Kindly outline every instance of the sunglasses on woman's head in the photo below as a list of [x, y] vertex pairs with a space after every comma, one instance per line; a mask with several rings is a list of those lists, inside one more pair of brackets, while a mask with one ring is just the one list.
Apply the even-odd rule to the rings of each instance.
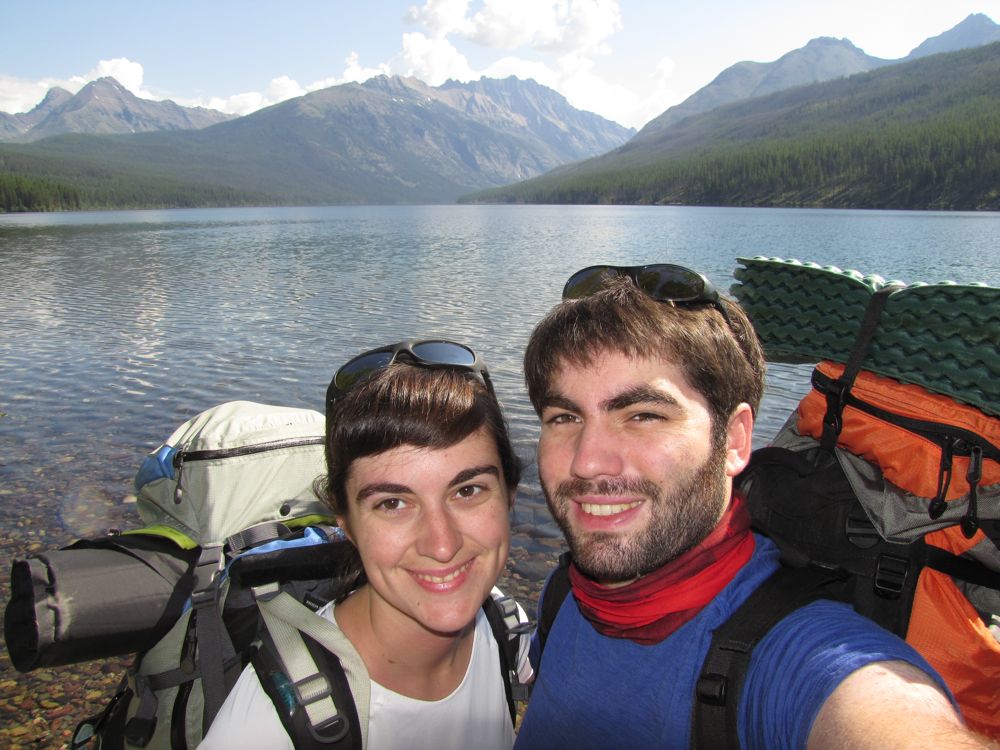
[[397, 360], [418, 366], [430, 368], [446, 368], [472, 372], [481, 379], [491, 396], [496, 397], [487, 369], [476, 353], [465, 345], [445, 340], [409, 340], [370, 350], [353, 358], [337, 370], [328, 388], [326, 402], [328, 410], [332, 403], [376, 372], [388, 367]]
[[682, 266], [670, 264], [652, 264], [640, 266], [595, 265], [583, 269], [573, 274], [565, 284], [562, 295], [563, 300], [585, 298], [602, 290], [614, 277], [627, 276], [641, 290], [654, 299], [679, 305], [712, 304], [720, 313], [732, 330], [732, 323], [717, 291], [712, 284], [704, 275]]

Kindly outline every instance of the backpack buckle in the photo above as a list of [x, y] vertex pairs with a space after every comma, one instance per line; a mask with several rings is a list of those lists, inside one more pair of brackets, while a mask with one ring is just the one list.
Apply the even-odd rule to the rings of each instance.
[[867, 515], [849, 515], [846, 520], [845, 525], [845, 533], [850, 543], [861, 549], [869, 549], [879, 543], [881, 538], [874, 526]]
[[696, 685], [696, 694], [699, 701], [705, 704], [715, 706], [726, 706], [728, 681], [725, 675], [714, 673], [701, 674]]
[[295, 693], [296, 699], [299, 704], [304, 707], [333, 695], [332, 689], [329, 681], [323, 673], [315, 673], [291, 684]]
[[873, 581], [875, 593], [882, 598], [897, 599], [903, 591], [909, 567], [909, 563], [906, 559], [884, 554], [879, 556]]

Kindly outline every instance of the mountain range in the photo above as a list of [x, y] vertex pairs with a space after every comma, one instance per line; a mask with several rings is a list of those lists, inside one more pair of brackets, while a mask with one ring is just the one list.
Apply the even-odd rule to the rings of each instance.
[[[221, 113], [138, 99], [112, 79], [97, 80], [74, 95], [56, 88], [30, 113], [0, 116], [0, 130], [23, 143], [0, 145], [0, 181], [6, 174], [83, 190], [80, 206], [174, 205], [187, 189], [193, 205], [222, 203], [350, 203], [451, 202], [464, 194], [535, 178], [531, 183], [605, 169], [648, 169], [651, 160], [698, 143], [700, 148], [741, 142], [724, 125], [729, 107], [769, 101], [780, 92], [806, 90], [824, 81], [833, 81], [1000, 39], [1000, 26], [977, 13], [945, 33], [925, 41], [901, 61], [872, 58], [846, 40], [819, 38], [771, 63], [740, 62], [723, 71], [711, 83], [635, 132], [596, 115], [575, 109], [558, 93], [532, 81], [484, 79], [470, 83], [448, 82], [435, 88], [412, 78], [383, 76], [317, 91], [235, 119]], [[776, 115], [766, 105], [747, 116], [766, 128]], [[129, 185], [123, 199], [117, 186]]]
[[962, 210], [999, 210], [1000, 202], [1000, 48], [1000, 42], [976, 48], [932, 55], [855, 75], [736, 101], [679, 121], [659, 131], [644, 130], [624, 146], [599, 157], [567, 165], [530, 180], [463, 198], [478, 202], [668, 204]]
[[58, 87], [51, 88], [40, 103], [27, 113], [17, 114], [0, 113], [0, 141], [30, 141], [66, 133], [117, 134], [162, 131], [200, 129], [232, 118], [232, 116], [211, 109], [182, 107], [171, 101], [155, 101], [138, 98], [112, 77], [103, 77], [87, 84], [75, 94]]
[[346, 203], [449, 202], [473, 190], [510, 183], [542, 173], [564, 163], [603, 153], [624, 143], [635, 132], [603, 118], [571, 107], [562, 95], [532, 81], [484, 79], [471, 83], [450, 82], [435, 88], [411, 78], [378, 76], [361, 84], [351, 83], [320, 90], [207, 128], [99, 136], [78, 134], [50, 137], [28, 144], [6, 145], [0, 157], [22, 165], [18, 170], [55, 179], [69, 169], [80, 175], [89, 173], [84, 162], [96, 162], [99, 170], [127, 176], [129, 183], [167, 182], [174, 186], [183, 182], [240, 191], [246, 201], [277, 203]]
[[887, 65], [915, 60], [930, 55], [976, 47], [1000, 41], [1000, 26], [983, 14], [972, 14], [950, 30], [924, 41], [905, 57], [898, 60], [888, 60], [867, 55], [848, 40], [822, 37], [811, 40], [803, 47], [789, 52], [773, 62], [765, 63], [745, 61], [736, 63], [723, 71], [712, 81], [679, 104], [670, 108], [644, 126], [637, 137], [641, 139], [652, 138], [687, 117], [709, 111], [723, 105], [796, 87], [822, 82], [873, 70]]

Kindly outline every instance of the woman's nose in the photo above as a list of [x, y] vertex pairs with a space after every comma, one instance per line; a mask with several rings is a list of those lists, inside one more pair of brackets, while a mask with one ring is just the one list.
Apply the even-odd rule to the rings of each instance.
[[454, 517], [446, 507], [428, 509], [423, 519], [418, 541], [417, 551], [422, 555], [441, 562], [447, 562], [453, 559], [462, 546], [462, 535]]

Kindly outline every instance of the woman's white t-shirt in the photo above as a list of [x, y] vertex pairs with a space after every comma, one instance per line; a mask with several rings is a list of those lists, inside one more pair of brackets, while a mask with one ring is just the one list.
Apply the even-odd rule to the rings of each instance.
[[[498, 646], [484, 612], [477, 612], [472, 656], [464, 679], [452, 694], [438, 701], [425, 701], [403, 696], [372, 681], [367, 750], [465, 750], [472, 748], [487, 750], [511, 750], [514, 738], [503, 681], [499, 668]], [[242, 673], [220, 710], [198, 750], [226, 750], [230, 748], [270, 750], [294, 749], [294, 745], [284, 728], [270, 699], [264, 691], [252, 666], [248, 666]], [[519, 657], [519, 675], [524, 682], [530, 680], [531, 668], [527, 658], [527, 638], [523, 637]], [[332, 604], [318, 612], [336, 626]], [[527, 619], [519, 606], [519, 619]]]

